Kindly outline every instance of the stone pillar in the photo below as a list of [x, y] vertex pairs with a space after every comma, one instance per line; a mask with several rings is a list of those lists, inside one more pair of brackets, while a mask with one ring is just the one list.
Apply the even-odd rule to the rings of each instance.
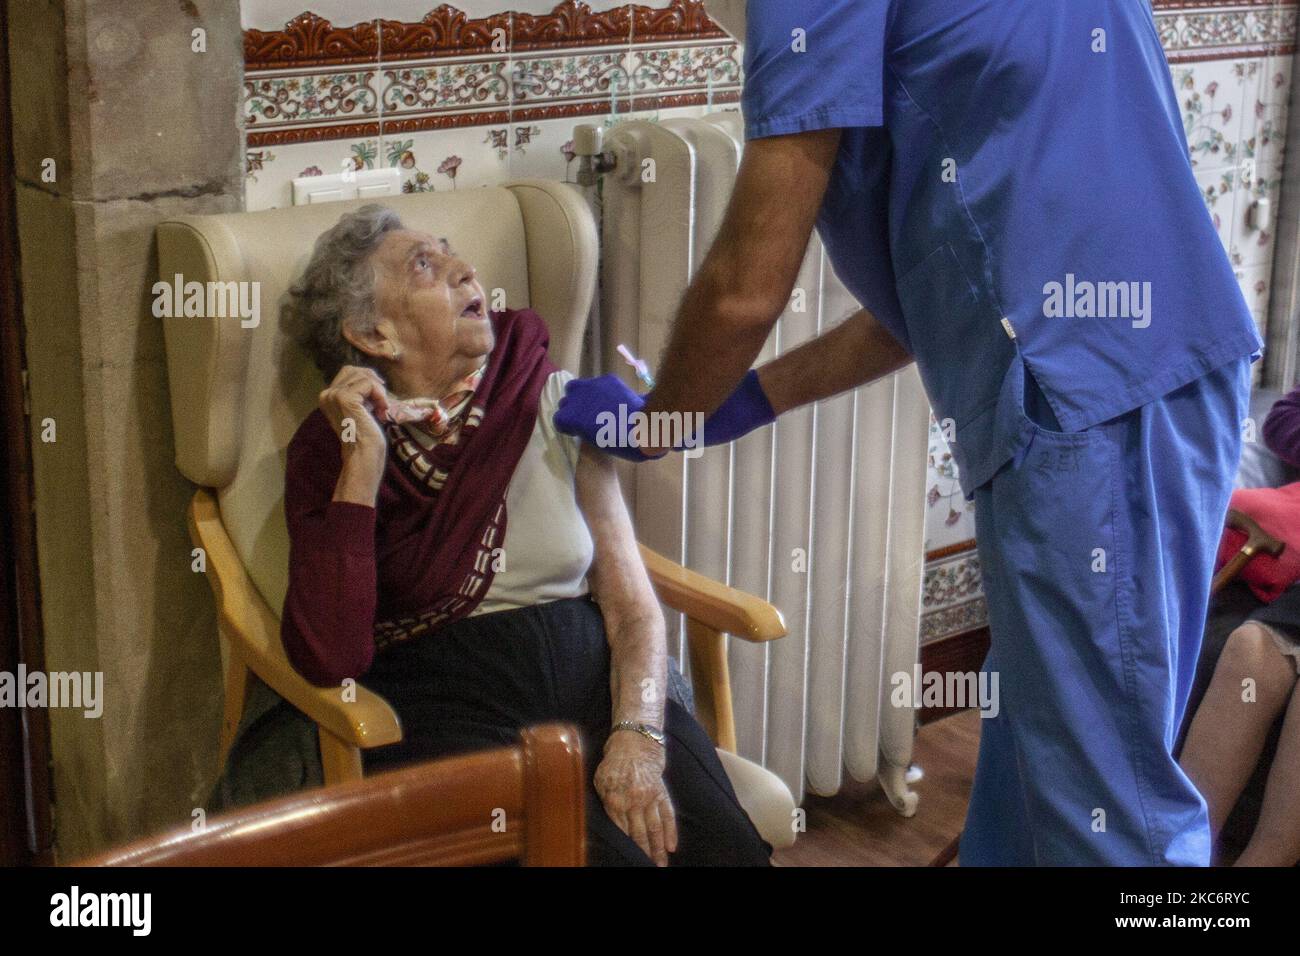
[[[225, 0], [8, 0], [21, 263], [46, 671], [102, 671], [104, 684], [103, 716], [95, 720], [60, 708], [50, 710], [57, 851], [61, 862], [190, 819], [214, 780], [219, 717], [219, 657], [212, 599], [202, 576], [191, 571], [185, 508], [193, 489], [174, 468], [162, 328], [149, 309], [157, 267], [154, 226], [172, 214], [229, 212], [242, 207], [241, 46], [239, 4]], [[203, 29], [206, 52], [195, 52], [195, 29]]]

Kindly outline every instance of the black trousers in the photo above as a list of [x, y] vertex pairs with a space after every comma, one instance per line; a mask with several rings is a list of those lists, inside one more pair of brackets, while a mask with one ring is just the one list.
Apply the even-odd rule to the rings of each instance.
[[[550, 721], [566, 721], [580, 728], [587, 767], [588, 865], [653, 865], [647, 855], [608, 817], [592, 783], [611, 724], [610, 659], [602, 615], [590, 598], [578, 598], [463, 619], [424, 639], [391, 647], [379, 656], [361, 683], [388, 699], [403, 723], [403, 741], [364, 753], [367, 773], [453, 754], [513, 744], [524, 727]], [[677, 701], [668, 699], [665, 714], [667, 745], [665, 780], [676, 814], [679, 837], [670, 865], [768, 866], [772, 848], [761, 838], [741, 806], [705, 731]]]

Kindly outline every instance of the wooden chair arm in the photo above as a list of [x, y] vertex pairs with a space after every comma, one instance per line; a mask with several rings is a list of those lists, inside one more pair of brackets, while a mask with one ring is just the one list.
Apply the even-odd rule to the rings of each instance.
[[779, 610], [762, 599], [726, 585], [682, 566], [642, 544], [639, 551], [660, 600], [669, 607], [685, 614], [689, 619], [721, 633], [730, 634], [751, 642], [765, 642], [786, 636], [787, 630]]
[[764, 642], [784, 637], [787, 632], [781, 613], [766, 601], [723, 584], [684, 567], [641, 544], [641, 555], [660, 601], [687, 616], [686, 630], [697, 718], [717, 747], [734, 753], [737, 747], [725, 635], [730, 634], [751, 642]]
[[206, 573], [213, 590], [223, 631], [231, 642], [231, 652], [274, 691], [346, 745], [369, 749], [402, 740], [400, 724], [392, 707], [381, 697], [358, 684], [354, 702], [344, 702], [338, 687], [316, 687], [299, 674], [288, 659], [280, 640], [280, 621], [255, 587], [221, 521], [219, 502], [209, 489], [199, 488], [186, 511], [192, 542], [206, 553]]

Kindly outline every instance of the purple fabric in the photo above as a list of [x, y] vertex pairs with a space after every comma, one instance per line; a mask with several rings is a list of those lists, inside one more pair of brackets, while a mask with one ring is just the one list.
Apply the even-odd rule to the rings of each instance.
[[1266, 446], [1281, 459], [1294, 467], [1300, 468], [1300, 386], [1276, 402], [1270, 411], [1261, 429], [1261, 435]]

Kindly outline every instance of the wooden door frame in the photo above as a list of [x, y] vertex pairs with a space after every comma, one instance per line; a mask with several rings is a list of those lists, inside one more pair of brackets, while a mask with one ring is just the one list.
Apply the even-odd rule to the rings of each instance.
[[[9, 40], [6, 2], [0, 2], [0, 277], [0, 390], [0, 533], [0, 670], [14, 674], [20, 662], [30, 671], [45, 670], [35, 538], [34, 501], [25, 378], [24, 328], [20, 284], [20, 255], [16, 208], [16, 177], [9, 75]], [[49, 723], [45, 709], [0, 708], [0, 866], [53, 863], [53, 830], [51, 817]]]

